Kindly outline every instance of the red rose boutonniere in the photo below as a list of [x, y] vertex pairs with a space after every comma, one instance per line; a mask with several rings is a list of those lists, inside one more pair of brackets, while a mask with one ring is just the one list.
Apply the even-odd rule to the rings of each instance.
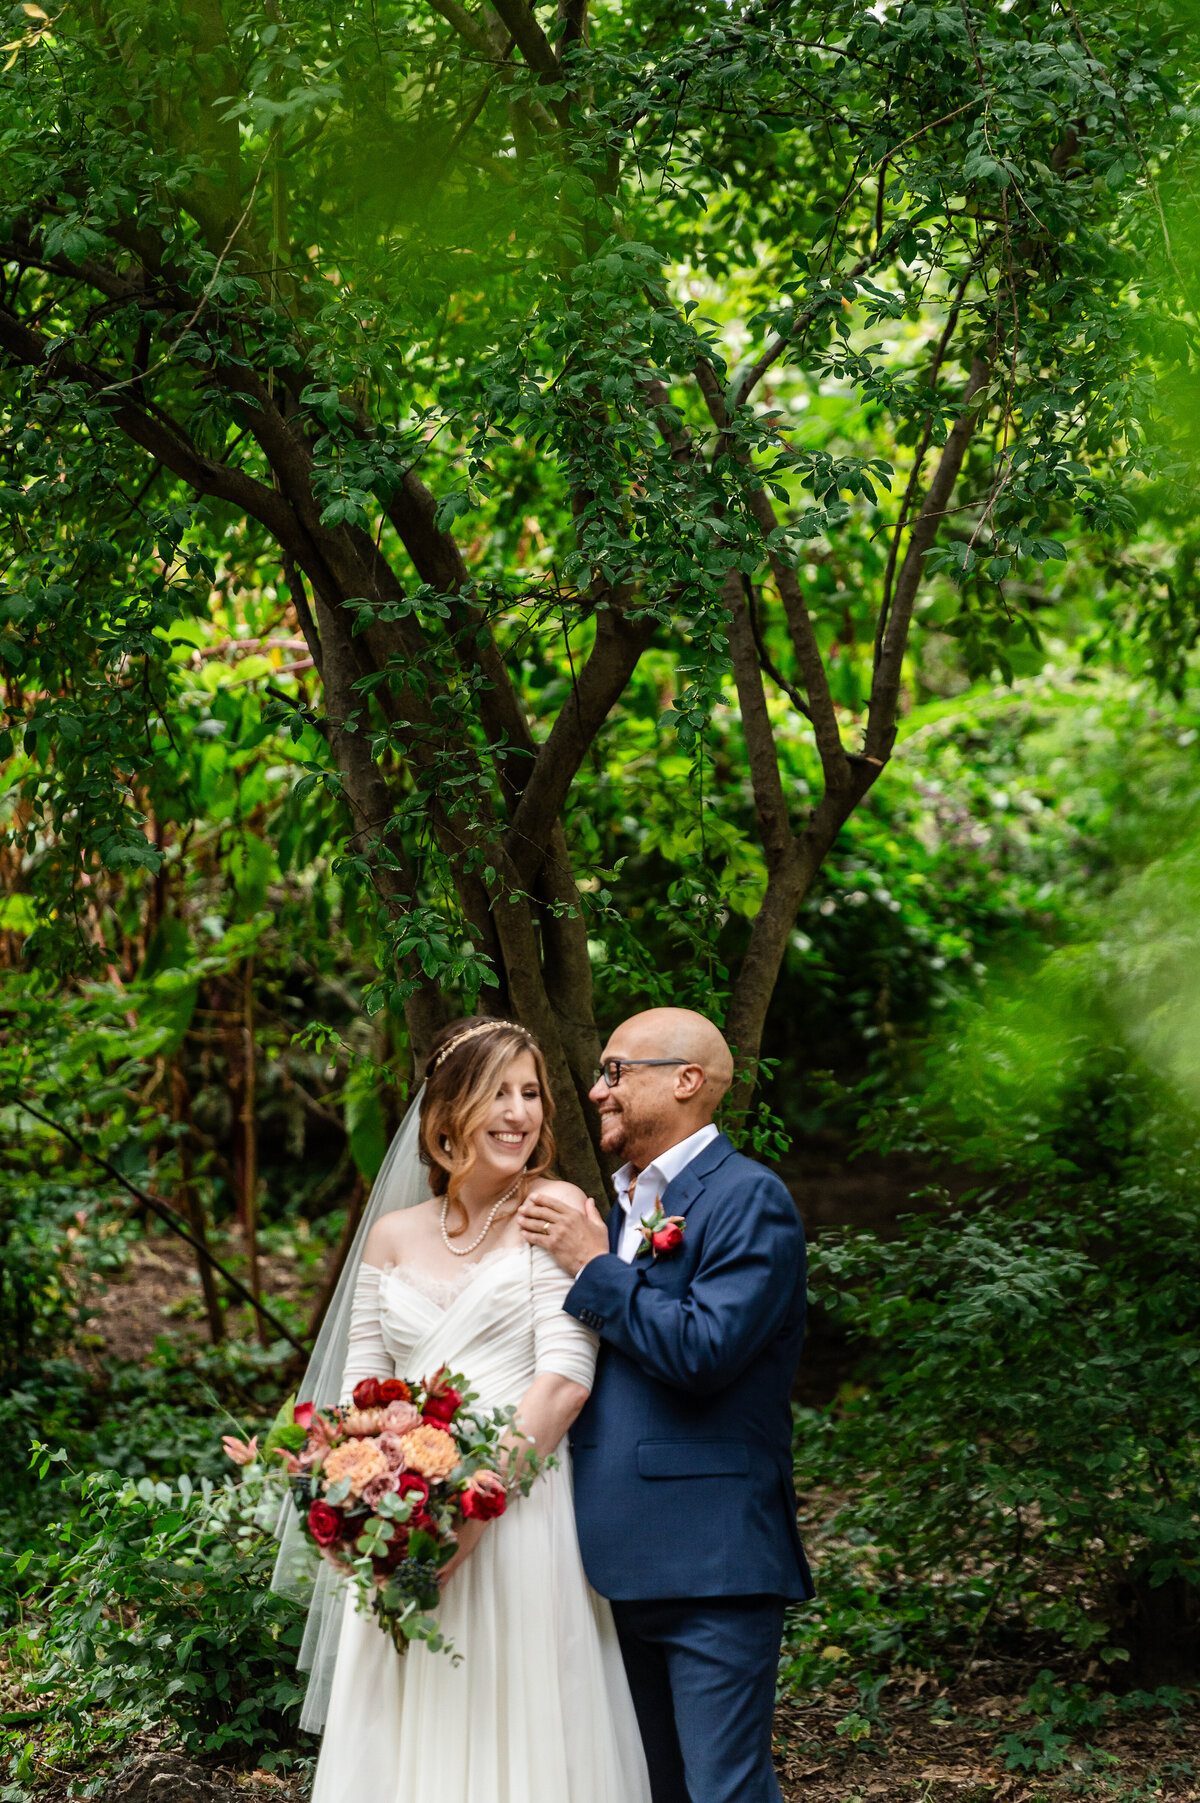
[[660, 1203], [656, 1202], [653, 1213], [643, 1219], [639, 1227], [643, 1240], [636, 1256], [640, 1257], [648, 1253], [653, 1259], [675, 1253], [683, 1243], [684, 1216], [664, 1216]]

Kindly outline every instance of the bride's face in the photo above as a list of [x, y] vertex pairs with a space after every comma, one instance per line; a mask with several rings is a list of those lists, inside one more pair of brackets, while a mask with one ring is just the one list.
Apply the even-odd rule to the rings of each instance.
[[476, 1160], [473, 1174], [481, 1179], [493, 1178], [498, 1186], [513, 1183], [533, 1154], [540, 1136], [544, 1115], [542, 1095], [533, 1056], [528, 1050], [517, 1054], [504, 1071], [487, 1117], [471, 1138]]

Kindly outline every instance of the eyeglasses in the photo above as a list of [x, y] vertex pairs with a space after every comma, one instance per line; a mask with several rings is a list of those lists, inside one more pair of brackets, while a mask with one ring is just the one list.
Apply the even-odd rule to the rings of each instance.
[[602, 1077], [610, 1089], [616, 1087], [620, 1081], [622, 1070], [635, 1066], [664, 1066], [683, 1065], [693, 1061], [673, 1058], [645, 1059], [613, 1059], [607, 1060], [597, 1068], [594, 1074], [594, 1080], [598, 1080]]

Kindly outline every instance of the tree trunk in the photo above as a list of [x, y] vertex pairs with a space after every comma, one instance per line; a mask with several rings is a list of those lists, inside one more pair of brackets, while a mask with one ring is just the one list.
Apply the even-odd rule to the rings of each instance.
[[193, 1236], [204, 1250], [197, 1250], [197, 1267], [203, 1293], [211, 1341], [215, 1346], [225, 1339], [224, 1313], [213, 1267], [207, 1252], [208, 1239], [207, 1222], [202, 1200], [195, 1180], [191, 1141], [187, 1125], [188, 1107], [186, 1081], [180, 1062], [175, 1061], [171, 1068], [174, 1120], [185, 1128], [178, 1140], [181, 1175], [181, 1190], [187, 1217]]
[[[253, 957], [245, 961], [243, 977], [242, 1043], [241, 1148], [241, 1208], [246, 1250], [249, 1288], [256, 1302], [261, 1301], [257, 1238], [257, 1210], [258, 1194], [256, 1108], [256, 1051], [254, 1035]], [[260, 1343], [265, 1346], [269, 1343], [267, 1325], [260, 1311], [256, 1313], [256, 1327]]]

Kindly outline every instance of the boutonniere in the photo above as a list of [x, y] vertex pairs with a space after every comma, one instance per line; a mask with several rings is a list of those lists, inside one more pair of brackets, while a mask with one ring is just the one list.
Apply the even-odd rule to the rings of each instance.
[[648, 1253], [653, 1259], [676, 1252], [683, 1243], [684, 1216], [664, 1216], [660, 1203], [656, 1202], [654, 1210], [650, 1216], [643, 1218], [640, 1224], [642, 1243], [636, 1256], [640, 1257]]

